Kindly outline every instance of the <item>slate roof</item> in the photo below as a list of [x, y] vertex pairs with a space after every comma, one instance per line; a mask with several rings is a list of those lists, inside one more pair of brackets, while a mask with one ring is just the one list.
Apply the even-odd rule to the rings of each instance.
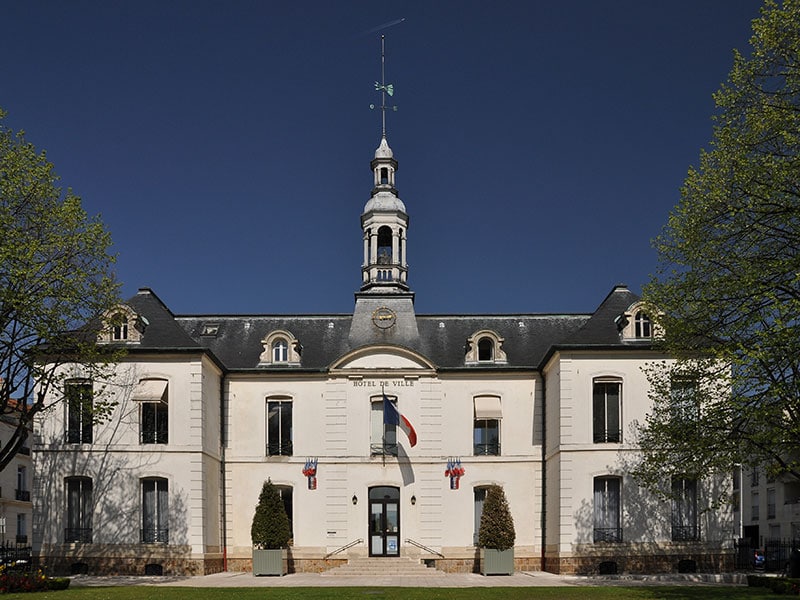
[[[174, 315], [151, 289], [144, 288], [126, 303], [148, 322], [140, 344], [128, 348], [132, 352], [207, 352], [224, 369], [230, 371], [325, 371], [338, 359], [354, 349], [347, 338], [354, 316], [337, 314], [329, 315]], [[427, 358], [439, 369], [539, 369], [555, 350], [570, 348], [631, 348], [621, 341], [615, 319], [640, 299], [623, 286], [616, 286], [595, 311], [587, 314], [451, 315], [416, 315], [419, 338], [410, 348]], [[259, 358], [264, 349], [261, 341], [275, 330], [287, 330], [302, 344], [301, 365], [258, 367]], [[504, 341], [502, 347], [509, 361], [504, 365], [485, 364], [464, 366], [467, 339], [478, 331], [485, 329], [496, 332]], [[208, 325], [216, 325], [215, 335], [202, 335]]]

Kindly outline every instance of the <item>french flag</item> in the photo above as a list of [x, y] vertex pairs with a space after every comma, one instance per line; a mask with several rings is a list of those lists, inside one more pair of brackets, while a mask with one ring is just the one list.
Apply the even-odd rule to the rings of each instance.
[[398, 426], [404, 431], [408, 438], [411, 447], [415, 446], [417, 442], [417, 436], [413, 427], [406, 417], [400, 414], [394, 403], [390, 401], [384, 393], [383, 398], [383, 404], [384, 424]]

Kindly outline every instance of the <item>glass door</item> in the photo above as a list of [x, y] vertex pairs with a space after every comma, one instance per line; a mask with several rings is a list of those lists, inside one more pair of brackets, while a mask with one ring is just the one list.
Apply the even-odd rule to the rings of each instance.
[[369, 489], [369, 555], [374, 557], [389, 556], [399, 556], [400, 540], [399, 501], [399, 488], [384, 486]]

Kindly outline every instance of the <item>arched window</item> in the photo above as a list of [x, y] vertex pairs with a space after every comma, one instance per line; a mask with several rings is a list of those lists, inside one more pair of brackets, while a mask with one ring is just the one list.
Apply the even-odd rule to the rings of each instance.
[[492, 361], [494, 358], [494, 344], [492, 339], [488, 337], [484, 337], [479, 340], [478, 345], [478, 361]]
[[381, 226], [378, 231], [377, 252], [377, 264], [392, 264], [392, 231], [390, 227], [386, 226]]
[[288, 362], [288, 345], [286, 340], [282, 338], [278, 338], [273, 342], [272, 347], [272, 361], [275, 363], [281, 363]]

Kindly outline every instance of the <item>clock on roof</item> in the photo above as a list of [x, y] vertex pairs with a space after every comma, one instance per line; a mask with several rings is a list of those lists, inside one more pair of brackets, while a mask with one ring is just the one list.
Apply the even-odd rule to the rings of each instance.
[[375, 310], [372, 315], [372, 320], [375, 326], [381, 329], [387, 329], [393, 326], [396, 321], [396, 315], [394, 311], [387, 307], [380, 307]]

